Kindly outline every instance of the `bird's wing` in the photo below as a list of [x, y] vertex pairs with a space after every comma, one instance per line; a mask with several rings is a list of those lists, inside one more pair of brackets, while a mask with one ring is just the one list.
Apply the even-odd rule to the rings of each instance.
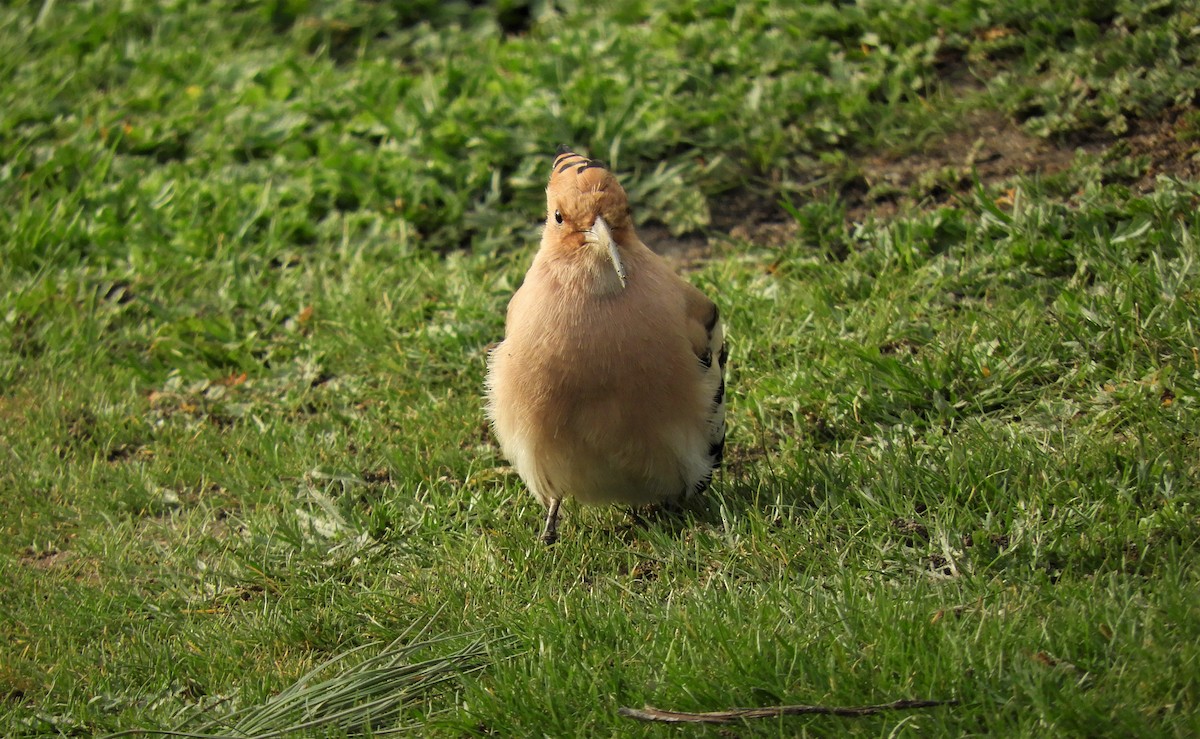
[[[701, 387], [706, 396], [711, 399], [711, 409], [709, 417], [709, 445], [708, 455], [714, 470], [720, 466], [723, 460], [725, 436], [725, 370], [728, 357], [728, 351], [719, 311], [715, 303], [689, 283], [685, 283], [688, 328], [687, 332], [691, 345], [703, 372]], [[707, 487], [711, 479], [711, 471], [694, 485], [694, 492], [701, 492]]]

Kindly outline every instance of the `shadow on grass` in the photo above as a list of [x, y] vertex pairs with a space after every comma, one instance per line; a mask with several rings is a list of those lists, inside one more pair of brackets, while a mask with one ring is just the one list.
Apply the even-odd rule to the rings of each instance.
[[769, 509], [781, 507], [815, 511], [819, 504], [812, 489], [798, 480], [783, 480], [768, 469], [736, 474], [720, 472], [706, 491], [680, 500], [640, 508], [624, 507], [625, 519], [606, 527], [612, 535], [627, 544], [633, 543], [643, 532], [654, 531], [678, 540], [685, 538], [690, 532], [702, 528], [719, 529], [728, 528], [731, 523], [766, 517]]

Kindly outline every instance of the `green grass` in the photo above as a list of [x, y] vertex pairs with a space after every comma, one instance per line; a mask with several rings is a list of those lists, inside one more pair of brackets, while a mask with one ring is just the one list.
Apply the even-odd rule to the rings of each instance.
[[[697, 711], [787, 703], [864, 704], [907, 698], [956, 698], [958, 706], [857, 719], [793, 718], [735, 726], [738, 735], [1193, 735], [1200, 732], [1200, 185], [1122, 152], [1149, 122], [1176, 118], [1177, 163], [1195, 158], [1200, 8], [1193, 2], [913, 2], [851, 5], [621, 2], [593, 10], [570, 3], [277, 3], [11, 3], [0, 9], [0, 502], [0, 734], [83, 734], [202, 725], [193, 715], [283, 729], [272, 708], [254, 711], [320, 665], [351, 650], [360, 670], [387, 662], [374, 645], [446, 636], [419, 657], [440, 664], [478, 634], [486, 652], [448, 682], [412, 692], [388, 720], [438, 735], [676, 735], [617, 716], [622, 704]], [[637, 221], [686, 237], [750, 209], [786, 221], [782, 243], [717, 229], [688, 276], [720, 303], [732, 342], [728, 463], [709, 494], [684, 513], [633, 527], [620, 510], [566, 506], [562, 542], [548, 550], [537, 541], [541, 511], [488, 439], [481, 408], [486, 346], [502, 337], [504, 308], [533, 252], [553, 147], [565, 141], [611, 162], [631, 193]], [[847, 217], [863, 179], [876, 195], [873, 157], [919, 157], [982, 111], [1044, 146], [1078, 150], [1063, 169], [957, 189], [935, 170], [903, 189], [896, 217]]]

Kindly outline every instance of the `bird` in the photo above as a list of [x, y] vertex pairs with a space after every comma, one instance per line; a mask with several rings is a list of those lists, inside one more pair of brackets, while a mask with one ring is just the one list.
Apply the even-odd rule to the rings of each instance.
[[504, 338], [487, 354], [486, 411], [495, 440], [528, 489], [547, 510], [541, 539], [548, 545], [557, 541], [561, 503], [568, 496], [585, 505], [624, 504], [637, 508], [664, 503], [705, 491], [723, 460], [725, 444], [725, 369], [729, 355], [718, 306], [639, 239], [626, 193], [607, 164], [560, 146], [552, 163], [541, 243], [524, 279], [508, 303]]

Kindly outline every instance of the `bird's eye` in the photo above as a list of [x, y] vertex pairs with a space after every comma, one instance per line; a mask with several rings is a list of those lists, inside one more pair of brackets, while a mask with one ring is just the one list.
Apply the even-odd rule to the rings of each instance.
[[556, 223], [561, 224], [563, 223], [563, 218], [560, 211], [556, 210], [554, 214], [555, 219]]

